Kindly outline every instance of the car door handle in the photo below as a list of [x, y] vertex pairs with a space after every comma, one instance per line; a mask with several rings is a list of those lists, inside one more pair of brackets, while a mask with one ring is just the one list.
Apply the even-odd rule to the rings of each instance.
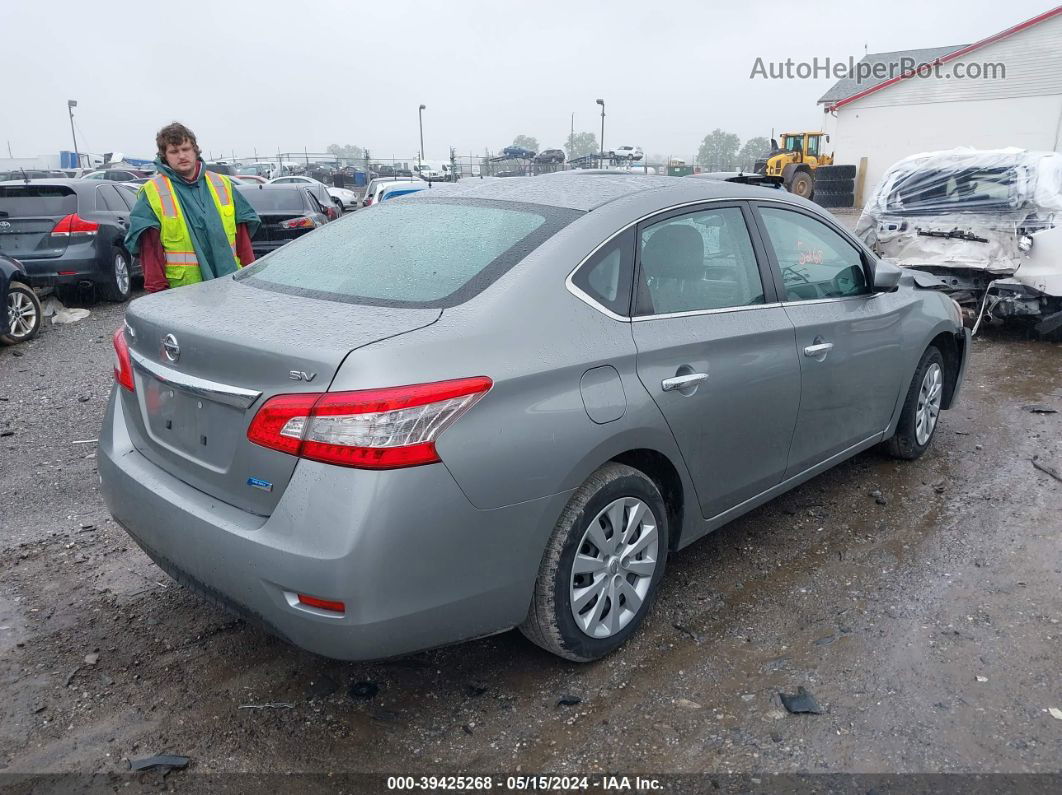
[[702, 383], [709, 378], [708, 373], [691, 373], [664, 379], [661, 383], [663, 391], [673, 391], [688, 388]]
[[810, 345], [804, 348], [804, 355], [811, 358], [824, 357], [834, 347], [832, 342], [823, 342]]

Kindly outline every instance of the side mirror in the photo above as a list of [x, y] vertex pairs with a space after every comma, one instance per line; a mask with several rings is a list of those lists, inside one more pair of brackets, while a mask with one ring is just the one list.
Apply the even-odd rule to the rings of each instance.
[[778, 144], [776, 139], [771, 137], [770, 142], [771, 150], [773, 151], [779, 149]]
[[899, 284], [903, 271], [901, 268], [887, 261], [878, 259], [872, 262], [873, 276], [873, 290], [875, 293], [890, 292], [896, 289]]

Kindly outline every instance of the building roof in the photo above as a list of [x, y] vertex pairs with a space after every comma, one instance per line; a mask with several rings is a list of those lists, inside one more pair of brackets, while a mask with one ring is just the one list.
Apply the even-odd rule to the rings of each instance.
[[[942, 64], [949, 62], [1062, 14], [1062, 6], [1057, 6], [1032, 18], [971, 44], [954, 48], [939, 48], [945, 53], [930, 60], [925, 60], [921, 63], [938, 62]], [[828, 105], [827, 110], [835, 110], [847, 104], [913, 76], [916, 72], [912, 71], [889, 78], [873, 84], [864, 83], [864, 88], [858, 88], [860, 84], [853, 80], [857, 90], [847, 96], [835, 98], [831, 95], [846, 81], [842, 80], [829, 91], [820, 101]], [[917, 50], [908, 52], [917, 53], [929, 52], [932, 50]], [[912, 56], [917, 60], [918, 56]]]
[[[817, 102], [821, 103], [833, 103], [874, 87], [902, 73], [901, 66], [913, 63], [916, 67], [930, 63], [950, 53], [963, 48], [968, 45], [955, 45], [947, 47], [939, 47], [905, 50], [881, 53], [867, 54], [857, 63], [857, 75], [843, 78], [831, 87]], [[869, 76], [862, 80], [858, 79], [861, 67], [864, 71], [870, 71], [878, 64], [884, 64], [885, 74], [880, 77]]]

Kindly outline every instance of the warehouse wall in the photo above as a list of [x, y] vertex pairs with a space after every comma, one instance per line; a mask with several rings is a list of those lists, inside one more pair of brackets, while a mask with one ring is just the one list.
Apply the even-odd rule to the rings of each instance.
[[[865, 197], [891, 163], [915, 153], [956, 147], [997, 148], [1012, 146], [1021, 148], [1062, 151], [1062, 15], [1058, 15], [943, 65], [940, 78], [908, 78], [840, 108], [826, 126], [830, 131], [837, 162], [858, 164], [861, 157], [868, 157]], [[1005, 65], [1005, 78], [988, 79], [959, 79], [954, 77], [956, 64], [967, 74], [972, 64], [999, 63]]]

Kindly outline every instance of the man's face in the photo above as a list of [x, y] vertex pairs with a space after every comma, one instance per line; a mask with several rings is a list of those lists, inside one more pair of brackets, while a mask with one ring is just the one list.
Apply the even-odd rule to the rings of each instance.
[[165, 158], [167, 165], [182, 177], [189, 177], [195, 174], [197, 159], [195, 148], [190, 140], [186, 139], [179, 144], [168, 144], [165, 153]]

